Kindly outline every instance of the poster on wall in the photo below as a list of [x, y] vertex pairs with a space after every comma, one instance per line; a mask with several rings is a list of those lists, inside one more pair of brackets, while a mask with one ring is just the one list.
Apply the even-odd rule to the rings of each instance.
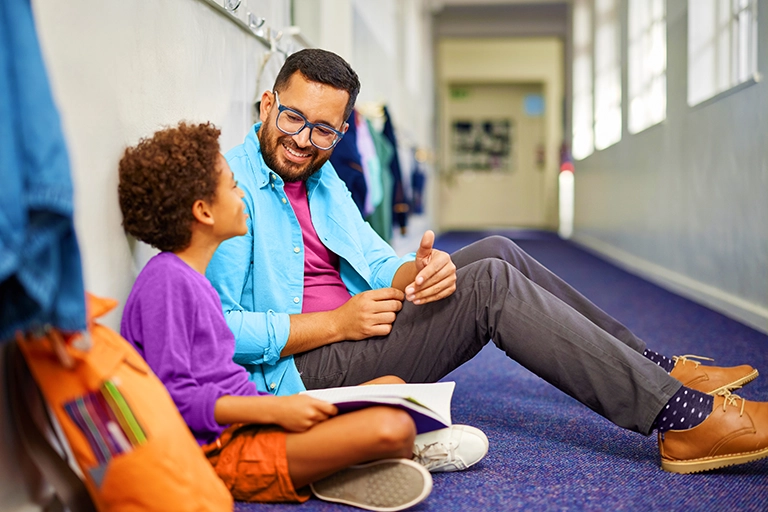
[[507, 172], [512, 171], [512, 157], [513, 123], [511, 119], [493, 119], [465, 120], [455, 120], [452, 124], [452, 145], [453, 165], [455, 170], [460, 171], [474, 170], [472, 171]]

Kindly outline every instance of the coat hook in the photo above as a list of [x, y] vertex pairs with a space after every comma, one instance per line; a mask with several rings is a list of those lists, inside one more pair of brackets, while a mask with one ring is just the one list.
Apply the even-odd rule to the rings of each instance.
[[247, 17], [249, 26], [252, 30], [258, 29], [263, 26], [266, 20], [262, 17], [257, 16], [253, 13], [249, 12]]
[[235, 12], [239, 7], [241, 3], [241, 0], [224, 0], [224, 6], [227, 10], [231, 12]]

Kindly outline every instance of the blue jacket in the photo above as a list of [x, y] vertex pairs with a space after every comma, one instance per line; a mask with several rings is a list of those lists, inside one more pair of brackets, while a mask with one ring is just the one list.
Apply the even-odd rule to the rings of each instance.
[[[248, 215], [248, 234], [223, 242], [209, 264], [207, 274], [220, 296], [227, 322], [236, 339], [235, 361], [245, 366], [259, 390], [281, 395], [293, 394], [305, 390], [292, 356], [280, 358], [280, 354], [288, 340], [290, 325], [289, 315], [302, 313], [304, 267], [304, 248], [300, 225], [284, 192], [282, 179], [267, 167], [262, 156], [257, 134], [262, 123], [258, 123], [248, 134], [244, 143], [227, 153], [226, 158], [245, 195], [244, 201]], [[376, 234], [362, 218], [346, 187], [336, 174], [330, 163], [326, 164], [306, 182], [313, 224], [319, 237], [328, 248], [340, 257], [340, 274], [350, 293], [354, 295], [363, 291], [390, 286], [396, 270], [413, 256], [398, 258], [393, 249]]]
[[8, 339], [17, 330], [27, 331], [50, 324], [64, 331], [77, 331], [85, 328], [85, 301], [80, 256], [73, 223], [73, 194], [67, 153], [58, 115], [52, 97], [36, 34], [29, 0], [0, 1], [0, 342]]

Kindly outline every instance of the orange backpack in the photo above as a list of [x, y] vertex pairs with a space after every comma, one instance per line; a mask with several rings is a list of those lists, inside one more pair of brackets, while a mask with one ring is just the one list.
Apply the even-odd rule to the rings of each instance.
[[[88, 295], [90, 350], [79, 350], [72, 345], [55, 343], [60, 334], [53, 332], [17, 340], [17, 345], [48, 406], [55, 416], [68, 443], [93, 504], [98, 511], [224, 511], [233, 509], [233, 498], [202, 452], [163, 385], [132, 346], [115, 331], [92, 321], [115, 307], [117, 302]], [[56, 481], [62, 479], [55, 474], [50, 476], [50, 468], [41, 467], [41, 472], [49, 479], [59, 495], [74, 493], [71, 489], [60, 489]], [[62, 363], [62, 358], [70, 361], [72, 368], [68, 370]], [[27, 448], [38, 452], [34, 445]], [[30, 453], [34, 461], [38, 454]]]

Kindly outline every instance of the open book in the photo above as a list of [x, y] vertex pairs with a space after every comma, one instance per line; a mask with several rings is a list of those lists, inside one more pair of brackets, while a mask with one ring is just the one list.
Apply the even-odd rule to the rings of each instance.
[[340, 414], [378, 405], [385, 405], [399, 408], [404, 410], [410, 414], [416, 425], [417, 433], [423, 433], [451, 426], [451, 401], [456, 382], [441, 382], [421, 384], [387, 384], [332, 388], [317, 390], [304, 391], [303, 393], [318, 399], [332, 403], [337, 406]]

